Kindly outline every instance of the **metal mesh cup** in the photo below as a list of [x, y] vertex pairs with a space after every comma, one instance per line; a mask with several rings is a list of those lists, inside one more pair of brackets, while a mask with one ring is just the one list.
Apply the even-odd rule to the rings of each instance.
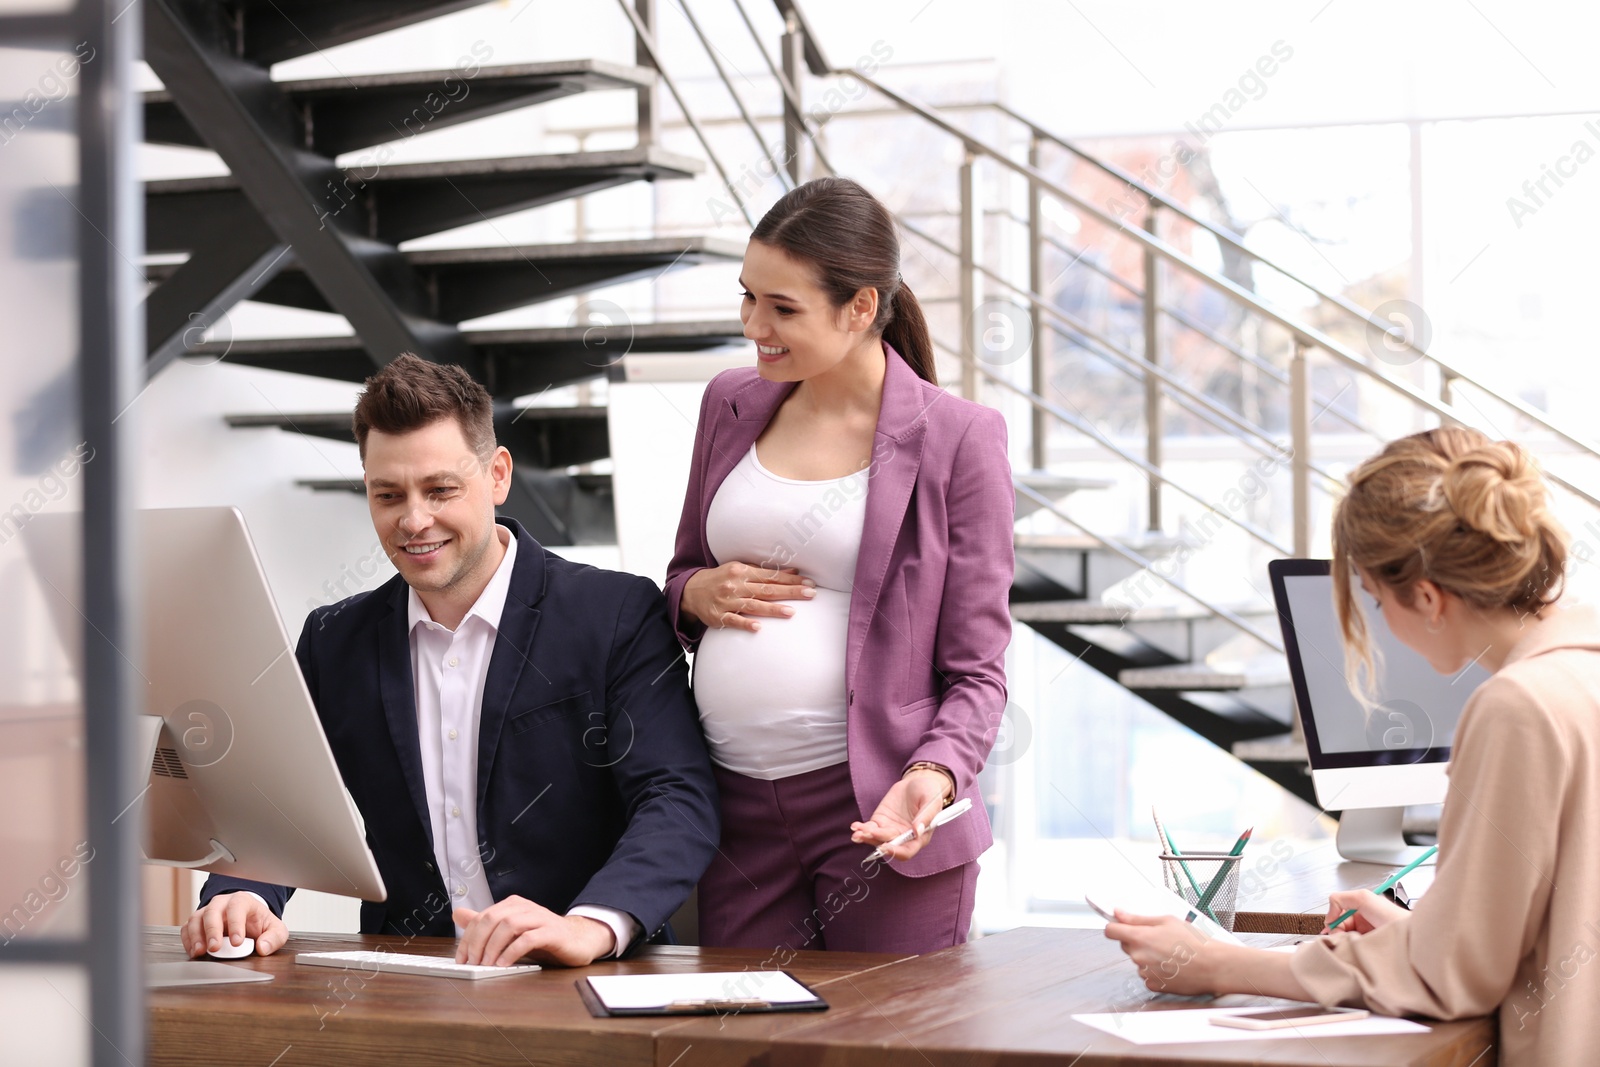
[[1187, 852], [1179, 856], [1164, 851], [1160, 856], [1166, 887], [1191, 905], [1197, 905], [1218, 877], [1222, 882], [1211, 895], [1204, 911], [1224, 928], [1230, 931], [1234, 929], [1239, 879], [1239, 865], [1242, 857], [1219, 852]]

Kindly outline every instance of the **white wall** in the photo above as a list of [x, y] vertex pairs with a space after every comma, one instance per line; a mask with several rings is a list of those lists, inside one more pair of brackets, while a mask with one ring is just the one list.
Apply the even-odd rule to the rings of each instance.
[[689, 471], [700, 401], [706, 386], [704, 382], [615, 382], [610, 389], [610, 429], [616, 517], [621, 567], [663, 583], [671, 555]]

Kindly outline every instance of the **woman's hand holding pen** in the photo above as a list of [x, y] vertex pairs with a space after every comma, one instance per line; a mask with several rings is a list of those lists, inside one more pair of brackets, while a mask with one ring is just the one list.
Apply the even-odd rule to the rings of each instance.
[[760, 629], [759, 616], [787, 618], [793, 614], [793, 607], [775, 602], [787, 599], [809, 599], [815, 595], [815, 581], [801, 576], [796, 568], [776, 569], [732, 561], [716, 567], [699, 570], [685, 583], [679, 613], [686, 613], [710, 628], [734, 627], [756, 633]]
[[1409, 915], [1409, 911], [1385, 897], [1366, 889], [1335, 892], [1331, 894], [1324, 932], [1328, 932], [1328, 926], [1347, 911], [1354, 909], [1356, 913], [1341, 923], [1338, 929], [1365, 933]]
[[852, 822], [852, 842], [882, 846], [908, 830], [921, 830], [905, 843], [884, 849], [885, 855], [894, 860], [906, 860], [916, 855], [932, 836], [931, 823], [944, 807], [953, 787], [951, 779], [938, 770], [916, 769], [909, 772], [887, 792], [868, 822]]

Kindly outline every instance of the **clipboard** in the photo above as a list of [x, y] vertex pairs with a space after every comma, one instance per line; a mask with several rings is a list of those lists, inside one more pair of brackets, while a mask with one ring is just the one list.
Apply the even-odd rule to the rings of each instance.
[[586, 976], [574, 982], [581, 999], [593, 1017], [724, 1015], [828, 1010], [828, 1003], [786, 970]]

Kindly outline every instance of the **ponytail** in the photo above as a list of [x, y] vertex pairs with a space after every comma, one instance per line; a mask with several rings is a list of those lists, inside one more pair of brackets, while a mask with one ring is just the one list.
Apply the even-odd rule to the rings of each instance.
[[925, 381], [937, 385], [934, 351], [929, 330], [919, 303], [907, 284], [902, 281], [890, 297], [892, 317], [883, 330], [883, 340], [903, 357], [909, 366]]

